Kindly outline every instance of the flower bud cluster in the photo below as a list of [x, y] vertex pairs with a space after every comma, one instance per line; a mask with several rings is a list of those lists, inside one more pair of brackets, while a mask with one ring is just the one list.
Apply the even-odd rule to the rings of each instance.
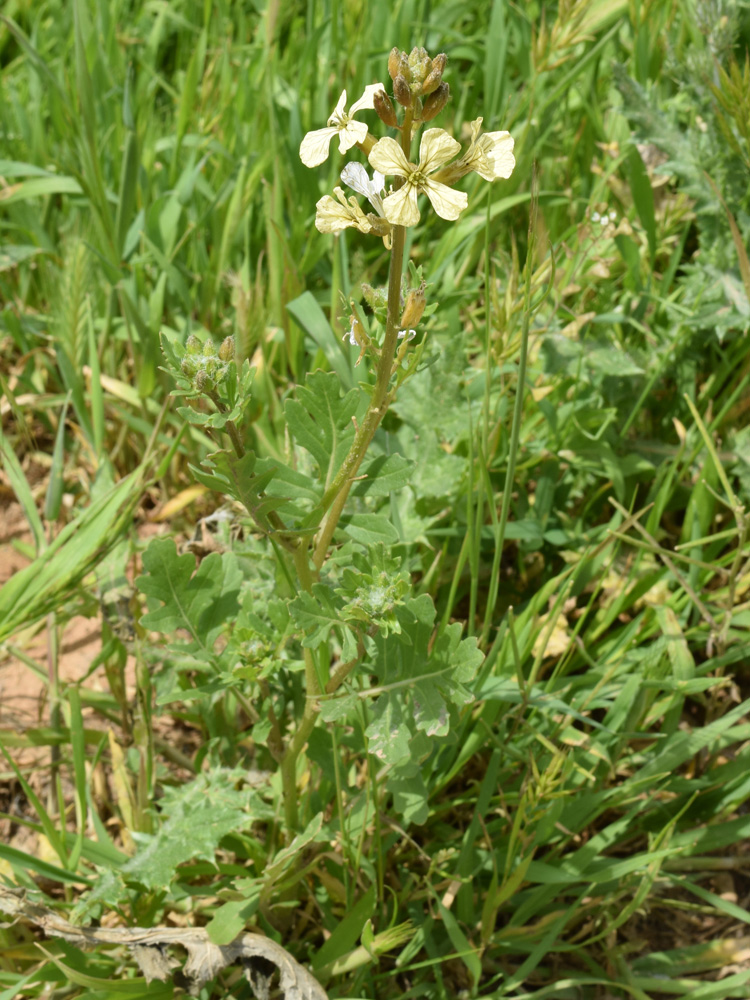
[[186, 341], [186, 352], [181, 362], [182, 373], [191, 383], [197, 393], [210, 393], [226, 379], [230, 365], [234, 358], [234, 339], [230, 336], [224, 339], [218, 350], [211, 339], [202, 342], [196, 335], [191, 334]]
[[[450, 94], [450, 87], [442, 79], [448, 57], [442, 52], [432, 59], [424, 48], [415, 46], [409, 54], [394, 47], [389, 55], [388, 70], [393, 82], [394, 97], [403, 107], [414, 109], [417, 120], [428, 121], [435, 117], [448, 101]], [[381, 114], [382, 120], [389, 124]]]

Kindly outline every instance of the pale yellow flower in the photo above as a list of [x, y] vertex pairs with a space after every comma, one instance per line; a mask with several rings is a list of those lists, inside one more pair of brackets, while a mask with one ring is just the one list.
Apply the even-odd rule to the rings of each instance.
[[369, 233], [373, 227], [353, 196], [347, 199], [342, 189], [337, 186], [334, 190], [335, 198], [325, 194], [317, 203], [315, 224], [318, 230], [323, 233], [337, 233], [349, 227], [353, 227], [364, 233]]
[[469, 149], [462, 161], [468, 169], [476, 171], [484, 180], [491, 181], [499, 178], [508, 179], [515, 166], [515, 159], [513, 154], [514, 140], [507, 131], [499, 131], [480, 134], [483, 119], [480, 117], [471, 123], [472, 139]]
[[326, 127], [307, 133], [303, 139], [299, 151], [302, 162], [309, 167], [315, 167], [327, 160], [331, 140], [338, 134], [339, 140], [339, 150], [342, 154], [355, 145], [364, 141], [368, 133], [366, 124], [355, 121], [353, 117], [358, 110], [374, 108], [374, 95], [384, 88], [381, 82], [366, 87], [363, 96], [351, 106], [348, 112], [345, 111], [347, 92], [343, 91]]
[[387, 137], [379, 140], [370, 151], [369, 160], [373, 167], [384, 174], [404, 177], [404, 185], [382, 201], [386, 219], [394, 225], [412, 226], [419, 222], [418, 193], [425, 193], [438, 215], [447, 220], [456, 220], [468, 204], [467, 195], [429, 177], [456, 154], [461, 146], [442, 129], [434, 128], [424, 131], [420, 145], [420, 160], [418, 166], [409, 162], [401, 147], [394, 139]]

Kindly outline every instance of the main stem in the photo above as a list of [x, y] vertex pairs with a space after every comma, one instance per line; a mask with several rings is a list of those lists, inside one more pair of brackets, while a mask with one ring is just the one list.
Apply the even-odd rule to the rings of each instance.
[[[376, 370], [376, 379], [366, 416], [357, 430], [350, 450], [322, 499], [321, 505], [325, 516], [312, 553], [312, 564], [316, 573], [323, 565], [354, 479], [388, 407], [390, 384], [397, 352], [399, 320], [401, 311], [401, 284], [404, 262], [406, 231], [404, 226], [394, 226], [392, 230], [388, 285], [386, 331]], [[361, 643], [356, 660], [338, 666], [322, 689], [311, 650], [304, 649], [306, 700], [303, 715], [281, 761], [281, 773], [286, 826], [290, 832], [298, 828], [297, 790], [296, 779], [297, 764], [320, 712], [319, 699], [323, 693], [332, 694], [344, 681], [363, 655], [364, 647]], [[300, 585], [309, 592], [312, 588], [313, 576], [309, 561], [307, 544], [302, 543], [293, 554]], [[413, 111], [407, 108], [401, 130], [401, 144], [406, 156], [410, 157]], [[399, 187], [402, 182], [399, 178], [395, 186]]]
[[[402, 226], [393, 226], [387, 304], [386, 330], [376, 373], [376, 381], [367, 414], [357, 431], [350, 451], [322, 500], [322, 508], [328, 511], [322, 526], [314, 549], [313, 560], [316, 570], [320, 569], [325, 559], [355, 476], [387, 408], [386, 403], [397, 345], [399, 320], [401, 309], [401, 280], [403, 272], [406, 229]], [[413, 114], [412, 109], [407, 109], [401, 129], [401, 145], [408, 160], [410, 155]], [[403, 182], [399, 178], [394, 186], [398, 189]]]

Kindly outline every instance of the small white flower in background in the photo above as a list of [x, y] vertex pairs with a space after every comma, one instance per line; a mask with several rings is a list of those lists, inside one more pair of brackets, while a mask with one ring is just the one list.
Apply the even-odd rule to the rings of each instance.
[[337, 187], [333, 190], [336, 198], [326, 195], [317, 202], [315, 224], [320, 233], [336, 233], [352, 226], [365, 234], [373, 228], [354, 197], [347, 198], [341, 188]]
[[425, 192], [438, 216], [451, 221], [456, 220], [468, 204], [467, 194], [455, 190], [429, 176], [450, 160], [460, 149], [460, 144], [442, 129], [433, 128], [425, 131], [420, 142], [420, 161], [416, 166], [408, 161], [399, 143], [389, 136], [379, 140], [370, 151], [369, 160], [373, 167], [384, 174], [404, 177], [403, 187], [383, 199], [384, 216], [394, 225], [413, 226], [419, 221], [418, 194]]
[[412, 329], [407, 330], [400, 330], [398, 333], [398, 338], [402, 339], [406, 337], [408, 341], [413, 340], [416, 336], [416, 330]]
[[508, 131], [500, 131], [481, 133], [481, 127], [483, 118], [479, 117], [471, 123], [472, 140], [463, 162], [487, 181], [509, 178], [515, 166], [514, 147], [514, 140]]
[[593, 222], [597, 222], [601, 221], [601, 217], [599, 213], [600, 212], [594, 211], [591, 216], [591, 218]]
[[351, 106], [348, 112], [345, 111], [347, 92], [343, 91], [326, 127], [307, 133], [301, 142], [299, 154], [303, 164], [311, 168], [319, 165], [327, 159], [331, 140], [338, 134], [339, 140], [339, 150], [342, 154], [356, 144], [364, 141], [368, 133], [366, 124], [355, 121], [353, 117], [358, 110], [374, 108], [374, 94], [384, 89], [381, 82], [366, 87], [363, 96]]
[[364, 165], [352, 161], [345, 166], [340, 175], [341, 180], [354, 191], [366, 197], [379, 216], [385, 218], [383, 206], [383, 201], [381, 196], [385, 186], [385, 178], [380, 172], [374, 171], [372, 181]]

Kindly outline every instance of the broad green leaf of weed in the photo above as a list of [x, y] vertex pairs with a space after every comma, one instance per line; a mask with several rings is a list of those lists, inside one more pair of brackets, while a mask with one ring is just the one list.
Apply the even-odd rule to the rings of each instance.
[[343, 657], [346, 662], [356, 657], [357, 644], [350, 628], [346, 626], [342, 614], [342, 602], [336, 599], [328, 586], [322, 583], [313, 585], [312, 593], [301, 591], [296, 599], [288, 607], [295, 622], [305, 633], [304, 646], [314, 649], [327, 640], [332, 630], [337, 630], [343, 636]]
[[[150, 891], [167, 888], [175, 878], [178, 866], [194, 859], [202, 859], [213, 863], [220, 841], [228, 834], [246, 829], [255, 821], [272, 819], [273, 811], [256, 792], [242, 785], [245, 772], [216, 768], [175, 789], [165, 788], [163, 799], [159, 802], [161, 815], [166, 817], [156, 835], [133, 834], [138, 846], [137, 853], [118, 869], [118, 876], [125, 884], [141, 886]], [[89, 905], [96, 900], [107, 901], [107, 897], [96, 886], [88, 900]]]
[[308, 452], [317, 464], [319, 479], [326, 488], [340, 467], [350, 448], [355, 432], [352, 420], [360, 405], [360, 393], [353, 389], [341, 396], [341, 380], [337, 374], [318, 371], [308, 374], [304, 386], [297, 386], [296, 399], [287, 399], [284, 409], [288, 427], [296, 442]]
[[274, 530], [269, 520], [269, 515], [284, 504], [286, 498], [266, 495], [265, 490], [276, 475], [276, 465], [267, 465], [262, 472], [256, 473], [256, 455], [252, 452], [248, 452], [241, 458], [237, 458], [228, 452], [222, 451], [213, 454], [204, 459], [202, 468], [191, 465], [191, 472], [198, 481], [212, 490], [232, 497], [242, 503], [255, 522], [269, 534]]
[[398, 454], [388, 455], [381, 455], [364, 461], [360, 469], [360, 476], [353, 486], [350, 492], [350, 496], [386, 496], [392, 491], [399, 491], [407, 485], [410, 479], [414, 464]]
[[137, 586], [147, 597], [149, 612], [141, 620], [145, 628], [170, 635], [180, 629], [187, 630], [198, 647], [210, 651], [228, 619], [237, 615], [238, 598], [242, 577], [236, 558], [232, 553], [212, 553], [204, 559], [196, 571], [194, 556], [190, 553], [178, 555], [173, 539], [154, 539], [143, 554], [143, 566], [147, 573], [136, 580]]
[[[375, 655], [371, 669], [377, 675], [381, 691], [375, 703], [372, 720], [366, 731], [370, 752], [394, 768], [405, 768], [409, 776], [414, 774], [414, 768], [429, 752], [435, 738], [443, 738], [448, 734], [451, 708], [457, 709], [474, 699], [466, 686], [474, 677], [483, 659], [474, 638], [460, 639], [461, 627], [457, 622], [443, 630], [431, 648], [435, 618], [434, 604], [427, 594], [408, 601], [396, 610], [401, 632], [375, 636]], [[392, 777], [398, 779], [398, 771]]]

